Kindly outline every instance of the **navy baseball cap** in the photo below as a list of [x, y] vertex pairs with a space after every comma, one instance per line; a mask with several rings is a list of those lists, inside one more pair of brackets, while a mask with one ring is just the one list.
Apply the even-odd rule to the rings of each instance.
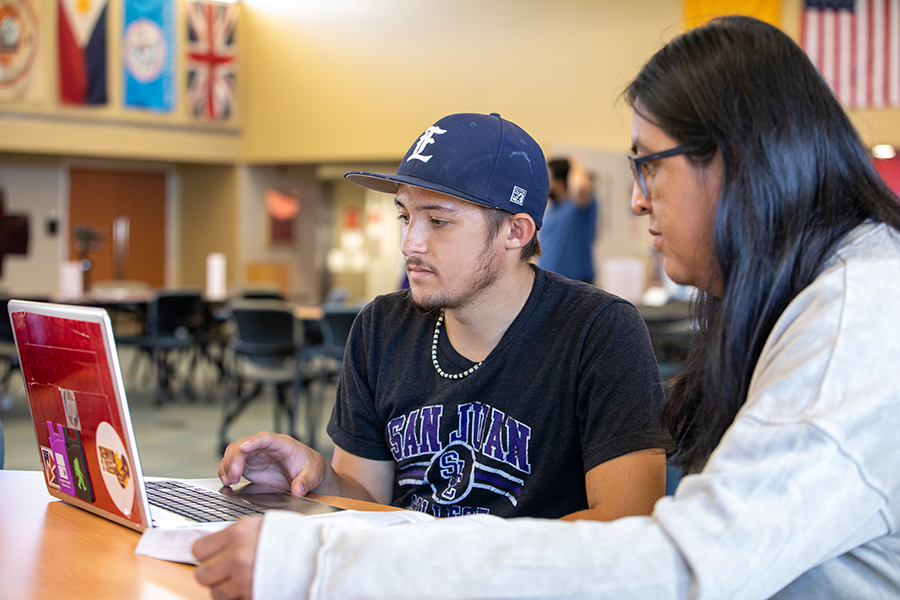
[[520, 127], [494, 113], [490, 115], [464, 113], [445, 116], [424, 131], [406, 153], [395, 175], [353, 171], [345, 173], [345, 179], [360, 186], [387, 193], [396, 193], [400, 183], [446, 194], [473, 203], [514, 213], [524, 212], [532, 217], [539, 230], [541, 226], [549, 192], [549, 180], [547, 167], [542, 150], [535, 140]]

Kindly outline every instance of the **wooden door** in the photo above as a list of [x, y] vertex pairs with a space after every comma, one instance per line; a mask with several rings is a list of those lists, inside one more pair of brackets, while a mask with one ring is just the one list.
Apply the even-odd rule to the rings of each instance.
[[[121, 279], [145, 281], [155, 287], [165, 285], [165, 230], [166, 178], [165, 173], [112, 171], [85, 169], [70, 169], [69, 235], [71, 260], [83, 259], [76, 242], [76, 230], [84, 231], [84, 225], [102, 235], [102, 242], [87, 250], [87, 259], [91, 261], [90, 282], [115, 279]], [[127, 218], [127, 251], [122, 253], [122, 226], [125, 222], [121, 217]]]

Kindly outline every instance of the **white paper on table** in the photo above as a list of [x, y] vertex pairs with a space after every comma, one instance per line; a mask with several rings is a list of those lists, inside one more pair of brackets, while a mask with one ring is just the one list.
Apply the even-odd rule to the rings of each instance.
[[135, 553], [145, 555], [150, 557], [168, 561], [195, 565], [199, 564], [193, 555], [191, 550], [194, 543], [200, 538], [225, 528], [233, 523], [217, 522], [189, 527], [167, 528], [151, 528], [144, 531], [135, 549]]
[[[234, 523], [226, 522], [218, 522], [185, 527], [177, 527], [169, 528], [161, 527], [144, 530], [135, 550], [136, 553], [163, 560], [195, 565], [199, 564], [191, 552], [193, 544], [200, 538], [225, 528]], [[344, 526], [362, 530], [435, 520], [431, 515], [415, 511], [401, 510], [395, 511], [373, 512], [350, 510], [345, 510], [338, 512], [304, 516], [303, 519], [326, 519], [341, 522]]]

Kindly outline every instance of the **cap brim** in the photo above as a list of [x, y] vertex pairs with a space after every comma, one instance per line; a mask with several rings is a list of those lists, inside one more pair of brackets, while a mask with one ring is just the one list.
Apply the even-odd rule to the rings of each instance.
[[359, 186], [385, 193], [396, 194], [400, 184], [408, 185], [441, 193], [488, 208], [498, 208], [482, 200], [470, 196], [448, 187], [421, 178], [409, 176], [384, 174], [356, 171], [351, 171], [344, 174], [345, 179]]
[[357, 171], [351, 171], [344, 174], [345, 179], [359, 186], [377, 191], [392, 194], [396, 194], [398, 187], [398, 183], [391, 180], [395, 176]]

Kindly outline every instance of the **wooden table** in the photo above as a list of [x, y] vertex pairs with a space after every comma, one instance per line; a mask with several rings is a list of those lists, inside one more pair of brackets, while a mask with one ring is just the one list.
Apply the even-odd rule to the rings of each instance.
[[[133, 553], [141, 534], [54, 499], [46, 491], [41, 471], [0, 471], [0, 594], [3, 598], [40, 600], [64, 598], [70, 600], [106, 598], [126, 599], [210, 599], [209, 590], [196, 582], [193, 575], [194, 567], [155, 559]], [[314, 498], [340, 507], [361, 510], [396, 510], [387, 506], [329, 496], [309, 495]]]
[[323, 318], [324, 312], [321, 306], [311, 305], [295, 305], [293, 308], [295, 318], [306, 321], [317, 321]]

